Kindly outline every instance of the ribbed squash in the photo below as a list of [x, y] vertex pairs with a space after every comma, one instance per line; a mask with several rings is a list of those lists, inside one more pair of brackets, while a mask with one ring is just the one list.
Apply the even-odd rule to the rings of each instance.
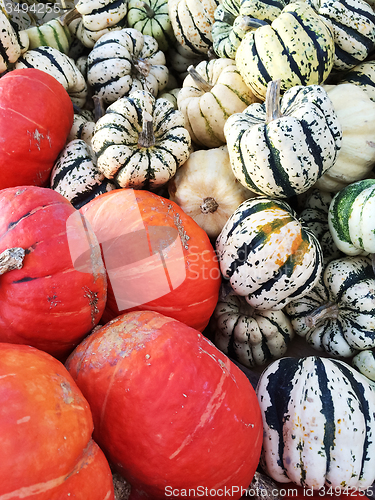
[[16, 62], [21, 55], [23, 53], [28, 49], [29, 43], [29, 38], [25, 33], [21, 36], [19, 31], [12, 21], [10, 16], [0, 4], [0, 45], [2, 49], [0, 53], [0, 73], [2, 73], [8, 69], [12, 64]]
[[176, 41], [175, 46], [170, 47], [166, 53], [166, 57], [168, 66], [182, 83], [184, 79], [189, 75], [188, 71], [187, 71], [190, 66], [194, 66], [198, 65], [202, 61], [207, 61], [207, 54], [196, 54], [185, 47]]
[[224, 126], [228, 117], [235, 113], [242, 112], [250, 103], [259, 102], [250, 89], [244, 82], [233, 60], [220, 58], [201, 62], [194, 68], [190, 68], [190, 74], [184, 79], [182, 88], [178, 94], [177, 102], [179, 110], [184, 114], [186, 127], [194, 143], [200, 146], [204, 146], [209, 148], [221, 146], [226, 142], [224, 134]]
[[351, 83], [357, 85], [364, 90], [372, 101], [375, 101], [375, 61], [370, 60], [361, 63], [350, 70], [340, 75], [337, 82], [338, 84]]
[[241, 184], [259, 194], [282, 198], [287, 198], [306, 192], [329, 169], [334, 165], [342, 140], [341, 127], [329, 97], [323, 88], [317, 85], [303, 86], [296, 86], [286, 92], [280, 102], [279, 91], [280, 80], [269, 83], [266, 102], [262, 104], [256, 103], [249, 105], [242, 113], [232, 114], [225, 123], [224, 132], [227, 143], [231, 163], [234, 174]]
[[248, 367], [261, 366], [267, 362], [283, 356], [287, 350], [288, 345], [295, 335], [289, 319], [281, 310], [274, 311], [268, 310], [257, 310], [250, 306], [243, 297], [236, 295], [228, 284], [224, 282], [219, 295], [219, 300], [214, 312], [210, 326], [211, 331], [214, 337], [214, 342], [217, 347], [231, 358]]
[[264, 429], [263, 447], [261, 461], [263, 469], [275, 480], [281, 483], [293, 482], [298, 485], [318, 490], [324, 487], [337, 495], [346, 488], [347, 493], [370, 487], [375, 478], [375, 388], [372, 388], [367, 379], [343, 361], [312, 356], [298, 359], [288, 357], [275, 361], [263, 371], [257, 387], [257, 394], [262, 413]]
[[246, 34], [236, 52], [236, 64], [244, 80], [259, 98], [265, 99], [268, 82], [281, 78], [282, 92], [296, 85], [304, 85], [319, 84], [325, 81], [332, 69], [334, 58], [334, 40], [331, 26], [306, 3], [299, 1], [287, 5], [271, 25], [265, 25]]
[[375, 382], [375, 354], [374, 350], [367, 349], [362, 351], [355, 355], [352, 359], [352, 366], [358, 370], [361, 374], [365, 376], [371, 381]]
[[331, 22], [333, 29], [335, 45], [334, 69], [344, 71], [352, 68], [364, 60], [375, 49], [375, 15], [373, 10], [369, 4], [364, 0], [345, 0], [345, 2], [334, 0], [308, 0], [307, 3], [313, 7], [320, 15]]
[[33, 49], [40, 46], [48, 46], [53, 47], [68, 55], [72, 39], [68, 26], [64, 26], [58, 19], [52, 19], [49, 21], [44, 23], [40, 26], [30, 26], [25, 32], [29, 39], [29, 49]]
[[322, 252], [319, 243], [313, 234], [302, 226], [294, 212], [286, 202], [262, 197], [258, 197], [244, 201], [226, 223], [216, 242], [216, 246], [221, 271], [224, 277], [229, 280], [231, 286], [238, 295], [246, 297], [247, 302], [256, 309], [280, 310], [289, 302], [306, 294], [315, 286], [322, 272]]
[[284, 310], [290, 318], [294, 329], [297, 334], [304, 337], [308, 343], [318, 350], [327, 352], [332, 356], [350, 357], [359, 350], [375, 347], [375, 281], [370, 258], [362, 256], [344, 257], [331, 261], [325, 268], [322, 279], [313, 290], [299, 300], [290, 302]]
[[174, 109], [172, 104], [166, 99], [161, 98], [155, 99], [152, 94], [146, 91], [139, 90], [131, 93], [127, 96], [119, 99], [107, 108], [105, 115], [96, 122], [94, 134], [92, 140], [92, 146], [98, 158], [97, 163], [98, 168], [108, 179], [112, 179], [121, 187], [145, 188], [153, 190], [167, 183], [177, 170], [189, 157], [191, 141], [190, 136], [184, 125], [185, 121], [181, 112]]
[[375, 219], [374, 215], [375, 199], [375, 179], [366, 179], [351, 184], [347, 186], [335, 195], [330, 205], [328, 216], [328, 223], [334, 242], [341, 251], [348, 255], [361, 255], [371, 253], [375, 253]]
[[143, 89], [155, 96], [166, 87], [168, 80], [168, 69], [165, 65], [165, 55], [158, 47], [156, 40], [148, 35], [144, 35], [139, 31], [133, 28], [124, 29], [103, 35], [95, 44], [88, 56], [88, 63], [87, 80], [94, 94], [103, 99], [104, 103], [111, 103], [135, 90]]

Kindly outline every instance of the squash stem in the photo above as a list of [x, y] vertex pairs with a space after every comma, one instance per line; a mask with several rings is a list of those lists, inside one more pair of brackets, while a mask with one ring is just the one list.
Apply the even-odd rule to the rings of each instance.
[[205, 80], [196, 70], [193, 65], [190, 65], [187, 69], [188, 72], [193, 79], [199, 89], [205, 92], [210, 92], [213, 87], [213, 85], [212, 85]]
[[93, 95], [92, 98], [94, 105], [94, 120], [95, 122], [105, 114], [104, 104], [103, 102], [103, 98], [96, 95]]
[[15, 248], [10, 248], [4, 251], [0, 255], [0, 275], [2, 275], [9, 271], [22, 268], [25, 255], [25, 249], [18, 247], [13, 247]]
[[147, 17], [151, 19], [155, 17], [155, 12], [152, 8], [148, 3], [143, 1], [139, 1], [138, 3], [137, 1], [137, 8], [142, 9], [146, 12], [147, 16]]
[[57, 18], [61, 25], [63, 26], [67, 26], [74, 20], [78, 18], [82, 17], [78, 10], [75, 8], [73, 8]]
[[280, 104], [280, 93], [281, 81], [280, 79], [273, 81], [268, 83], [265, 102], [266, 114], [266, 122], [267, 124], [276, 119], [281, 117]]
[[316, 327], [319, 322], [328, 318], [337, 318], [338, 316], [339, 309], [337, 304], [332, 302], [328, 302], [328, 303], [321, 306], [316, 309], [309, 315], [305, 317], [306, 325], [310, 328]]
[[210, 197], [205, 197], [207, 198], [204, 198], [202, 205], [200, 205], [201, 212], [204, 214], [213, 213], [216, 211], [219, 206], [219, 205], [214, 198]]
[[148, 148], [154, 146], [155, 142], [155, 137], [153, 129], [153, 120], [152, 116], [148, 112], [144, 110], [142, 116], [143, 122], [143, 126], [142, 130], [139, 135], [138, 142], [138, 148]]
[[151, 63], [146, 60], [141, 58], [139, 58], [133, 62], [134, 66], [139, 73], [144, 77], [146, 77], [149, 75], [151, 67]]

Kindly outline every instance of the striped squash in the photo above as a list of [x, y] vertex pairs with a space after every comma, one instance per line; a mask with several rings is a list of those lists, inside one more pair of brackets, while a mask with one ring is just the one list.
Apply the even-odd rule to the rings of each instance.
[[370, 487], [375, 478], [375, 389], [369, 384], [368, 380], [343, 361], [314, 356], [298, 358], [287, 357], [275, 361], [265, 369], [261, 375], [256, 391], [262, 414], [264, 430], [261, 464], [265, 472], [275, 480], [282, 483], [291, 482], [311, 489], [330, 488], [338, 497], [340, 490], [346, 489], [349, 495], [351, 491]]
[[352, 358], [352, 366], [358, 370], [361, 374], [365, 376], [371, 381], [375, 382], [375, 350], [366, 349], [366, 350], [361, 351]]
[[115, 189], [117, 186], [106, 179], [104, 175], [99, 171], [96, 165], [96, 157], [89, 145], [84, 141], [80, 139], [74, 139], [68, 143], [60, 154], [52, 170], [50, 180], [50, 187], [68, 199], [75, 208], [79, 209], [95, 197], [105, 192]]
[[194, 66], [198, 65], [202, 61], [207, 61], [207, 54], [196, 54], [188, 49], [176, 41], [176, 43], [167, 50], [166, 54], [166, 58], [168, 66], [173, 74], [180, 80], [179, 87], [180, 85], [189, 73], [187, 71], [190, 66]]
[[330, 205], [328, 216], [328, 223], [334, 242], [341, 251], [348, 255], [362, 255], [370, 253], [375, 253], [375, 219], [374, 215], [375, 207], [375, 179], [366, 179], [350, 184], [344, 188], [335, 195]]
[[280, 80], [269, 83], [265, 104], [255, 103], [250, 105], [241, 113], [234, 114], [227, 119], [224, 130], [233, 171], [240, 183], [256, 193], [280, 198], [288, 198], [306, 192], [334, 164], [341, 145], [342, 136], [341, 127], [332, 104], [325, 90], [319, 85], [296, 86], [288, 90], [280, 101], [279, 94]]
[[188, 158], [190, 154], [191, 139], [188, 132], [184, 126], [184, 118], [181, 112], [175, 109], [168, 99], [155, 99], [152, 94], [146, 91], [137, 90], [124, 97], [119, 99], [108, 107], [105, 114], [96, 123], [94, 134], [92, 140], [92, 146], [97, 156], [97, 166], [104, 175], [121, 187], [154, 190], [166, 184], [176, 171]]
[[42, 46], [48, 46], [53, 47], [68, 55], [72, 39], [69, 28], [67, 26], [63, 26], [61, 22], [57, 19], [53, 19], [39, 26], [32, 26], [25, 30], [25, 32], [29, 39], [29, 49], [33, 49]]
[[268, 310], [257, 310], [250, 306], [243, 297], [237, 296], [225, 282], [221, 289], [218, 302], [213, 315], [210, 327], [214, 337], [214, 344], [228, 356], [247, 367], [260, 366], [271, 360], [282, 357], [285, 353], [290, 342], [295, 335], [289, 319], [281, 310], [274, 311]]
[[87, 65], [87, 80], [94, 94], [103, 99], [104, 103], [111, 103], [135, 90], [143, 89], [155, 96], [167, 86], [169, 70], [165, 65], [166, 61], [164, 53], [158, 47], [156, 40], [148, 35], [144, 35], [139, 31], [133, 28], [124, 29], [103, 35], [95, 44], [88, 56]]
[[168, 48], [174, 44], [176, 39], [174, 33], [168, 10], [168, 0], [128, 0], [128, 6], [127, 21], [128, 27], [136, 29], [144, 34], [151, 36], [156, 40], [160, 49], [165, 52]]
[[86, 142], [90, 146], [95, 127], [95, 122], [91, 112], [82, 110], [80, 114], [74, 113], [73, 124], [67, 139], [67, 143], [75, 139], [80, 139]]
[[41, 46], [27, 51], [20, 57], [15, 65], [15, 69], [26, 68], [35, 68], [45, 72], [53, 76], [62, 84], [69, 95], [73, 103], [82, 108], [86, 102], [88, 90], [85, 78], [78, 69], [73, 60], [65, 54], [54, 47], [45, 46]]
[[13, 65], [24, 52], [28, 49], [29, 43], [29, 39], [25, 32], [19, 31], [16, 26], [7, 13], [4, 6], [3, 8], [0, 3], [0, 73], [4, 72]]
[[220, 58], [201, 62], [194, 68], [189, 68], [189, 75], [185, 78], [177, 99], [178, 107], [185, 117], [185, 124], [193, 142], [199, 146], [204, 146], [210, 148], [217, 147], [225, 144], [224, 126], [229, 116], [243, 111], [250, 103], [259, 102], [250, 89], [244, 82], [233, 60], [225, 58]]
[[190, 52], [194, 54], [206, 54], [212, 45], [212, 27], [214, 20], [214, 14], [216, 9], [220, 2], [219, 0], [168, 0], [168, 10], [170, 19], [176, 39], [182, 45]]
[[322, 279], [312, 291], [300, 299], [291, 302], [286, 306], [285, 311], [291, 320], [294, 329], [297, 334], [305, 338], [308, 343], [317, 350], [326, 352], [333, 356], [349, 357], [361, 350], [375, 347], [375, 281], [370, 258], [362, 256], [354, 257], [344, 257], [331, 261], [325, 268]]
[[280, 78], [282, 92], [296, 85], [304, 85], [319, 84], [325, 81], [332, 69], [334, 60], [334, 38], [331, 26], [306, 3], [302, 2], [295, 2], [286, 6], [278, 17], [269, 25], [265, 25], [245, 35], [237, 50], [235, 59], [238, 68], [245, 81], [259, 98], [265, 99], [268, 82]]
[[127, 2], [123, 0], [78, 0], [75, 6], [75, 10], [81, 16], [69, 23], [69, 28], [73, 36], [80, 40], [85, 47], [92, 48], [97, 41], [104, 35], [111, 32], [123, 29], [126, 24]]
[[375, 61], [365, 61], [346, 72], [341, 74], [339, 79], [337, 83], [340, 84], [349, 83], [357, 85], [366, 92], [369, 98], [373, 101], [375, 101]]
[[334, 69], [340, 71], [345, 71], [354, 67], [366, 59], [373, 51], [375, 47], [375, 13], [369, 4], [364, 0], [345, 0], [345, 2], [336, 0], [307, 0], [307, 3], [332, 24], [333, 29], [335, 46]]
[[247, 302], [256, 309], [280, 310], [290, 301], [304, 296], [315, 286], [322, 272], [322, 253], [320, 245], [313, 234], [302, 226], [291, 207], [285, 202], [264, 197], [257, 197], [244, 201], [228, 220], [216, 241], [216, 248], [223, 277], [229, 280], [231, 286], [238, 295], [246, 297]]
[[248, 31], [253, 30], [266, 23], [270, 24], [281, 12], [287, 3], [282, 0], [244, 0], [241, 2], [237, 0], [225, 0], [216, 8], [214, 16], [214, 22], [212, 28], [213, 50], [220, 57], [230, 58], [234, 59], [237, 50], [243, 38]]

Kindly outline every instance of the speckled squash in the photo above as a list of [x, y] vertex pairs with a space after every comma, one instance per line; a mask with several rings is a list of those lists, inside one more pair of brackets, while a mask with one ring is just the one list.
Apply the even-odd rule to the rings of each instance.
[[293, 482], [298, 485], [317, 490], [324, 487], [326, 492], [330, 488], [335, 492], [365, 489], [371, 486], [375, 478], [375, 388], [372, 388], [367, 379], [343, 361], [313, 356], [298, 358], [284, 358], [275, 361], [263, 371], [257, 387], [257, 394], [262, 413], [264, 429], [263, 447], [261, 461], [263, 469], [275, 480], [281, 483]]
[[246, 34], [237, 50], [235, 59], [237, 67], [245, 81], [259, 98], [265, 99], [268, 82], [280, 78], [282, 92], [296, 85], [303, 85], [320, 84], [325, 81], [332, 69], [334, 58], [334, 39], [331, 25], [316, 13], [307, 3], [300, 1], [288, 4], [270, 26], [266, 25]]
[[370, 381], [375, 382], [375, 350], [366, 349], [366, 350], [361, 351], [352, 358], [352, 366], [358, 370], [361, 374], [367, 377]]
[[259, 101], [244, 82], [233, 60], [221, 58], [203, 61], [194, 68], [189, 68], [190, 73], [184, 80], [177, 99], [178, 107], [185, 117], [185, 124], [193, 142], [199, 146], [210, 148], [217, 147], [225, 144], [224, 126], [228, 117], [235, 113], [241, 112], [251, 103]]
[[22, 33], [18, 30], [4, 6], [0, 5], [0, 44], [2, 49], [0, 55], [0, 73], [4, 72], [14, 64], [18, 59], [29, 47], [29, 39], [26, 33]]
[[50, 187], [65, 197], [77, 209], [78, 209], [95, 197], [103, 193], [118, 188], [115, 184], [110, 182], [98, 169], [96, 163], [96, 156], [88, 144], [84, 141], [80, 139], [74, 139], [68, 143], [60, 154], [51, 172], [50, 183]]
[[46, 22], [39, 26], [30, 26], [25, 32], [29, 39], [29, 49], [33, 49], [40, 46], [48, 46], [53, 47], [66, 54], [68, 54], [72, 40], [72, 38], [68, 26], [64, 26], [58, 19], [51, 19], [50, 21]]
[[351, 184], [345, 187], [334, 196], [330, 205], [328, 216], [328, 223], [334, 242], [341, 251], [348, 255], [365, 255], [369, 253], [375, 253], [375, 220], [374, 216], [375, 196], [375, 179], [366, 179]]
[[331, 22], [333, 28], [335, 47], [335, 53], [333, 70], [345, 71], [352, 68], [366, 59], [373, 51], [375, 47], [375, 15], [373, 10], [369, 4], [364, 0], [347, 0], [343, 2], [336, 0], [308, 0], [307, 3], [313, 7], [320, 15]]
[[124, 28], [124, 29], [103, 35], [95, 44], [88, 56], [87, 80], [94, 94], [103, 99], [104, 103], [112, 103], [133, 91], [143, 89], [155, 96], [166, 87], [169, 74], [164, 53], [159, 48], [156, 40], [152, 37], [144, 34], [133, 28]]
[[107, 179], [113, 180], [118, 186], [126, 188], [147, 189], [154, 190], [166, 184], [180, 166], [189, 158], [191, 142], [189, 133], [185, 127], [184, 116], [179, 110], [175, 110], [170, 102], [164, 98], [155, 99], [152, 94], [146, 91], [139, 90], [131, 93], [127, 96], [119, 99], [108, 107], [104, 116], [96, 122], [92, 143], [93, 150], [97, 155], [97, 166]]
[[280, 310], [289, 302], [306, 294], [315, 286], [322, 272], [322, 251], [319, 243], [311, 232], [303, 227], [294, 212], [286, 202], [262, 197], [256, 197], [243, 202], [228, 220], [216, 241], [216, 247], [221, 271], [224, 277], [229, 280], [231, 286], [238, 295], [246, 297], [247, 302], [256, 309]]
[[261, 366], [274, 359], [280, 358], [286, 353], [288, 346], [295, 334], [290, 321], [283, 311], [257, 310], [250, 306], [243, 297], [236, 295], [228, 284], [224, 281], [219, 295], [219, 299], [210, 323], [210, 329], [212, 333], [215, 345], [228, 356], [249, 368], [256, 366]]
[[255, 103], [250, 105], [241, 113], [234, 114], [226, 120], [224, 131], [231, 163], [234, 174], [241, 184], [259, 194], [280, 198], [288, 198], [306, 192], [329, 169], [334, 165], [341, 146], [342, 138], [341, 126], [329, 97], [323, 88], [317, 85], [303, 86], [296, 86], [286, 92], [280, 101], [279, 87], [280, 80], [269, 83], [265, 104]]
[[370, 258], [361, 256], [337, 258], [326, 265], [322, 279], [313, 290], [300, 299], [291, 302], [286, 306], [285, 311], [291, 320], [294, 329], [297, 334], [304, 337], [308, 343], [318, 350], [327, 352], [332, 356], [350, 357], [358, 351], [375, 347], [375, 313], [374, 309], [375, 293], [375, 279]]
[[368, 97], [373, 101], [375, 101], [375, 61], [368, 60], [357, 65], [350, 70], [341, 74], [337, 75], [337, 84], [351, 83], [359, 86], [363, 90], [367, 93]]

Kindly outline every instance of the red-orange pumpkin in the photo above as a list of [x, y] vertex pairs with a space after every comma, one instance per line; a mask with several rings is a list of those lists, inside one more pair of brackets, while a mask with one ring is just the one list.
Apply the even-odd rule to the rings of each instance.
[[221, 277], [216, 254], [206, 233], [175, 203], [148, 191], [128, 189], [118, 189], [99, 196], [82, 207], [81, 211], [89, 221], [101, 245], [105, 264], [108, 274], [108, 301], [101, 321], [105, 322], [126, 311], [135, 310], [154, 310], [183, 322], [188, 325], [201, 331], [206, 327], [217, 303]]
[[32, 68], [25, 68], [11, 71], [0, 78], [0, 189], [22, 185], [28, 185], [45, 186], [57, 157], [64, 146], [73, 122], [74, 115], [72, 101], [63, 86], [52, 76], [38, 69]]
[[[25, 251], [22, 267], [8, 271], [0, 276], [0, 342], [28, 344], [61, 358], [66, 357], [81, 340], [99, 321], [104, 310], [106, 299], [106, 274], [98, 243], [91, 229], [86, 225], [83, 217], [62, 195], [48, 188], [32, 186], [25, 186], [0, 190], [0, 254], [10, 248], [19, 247]], [[87, 249], [87, 258], [78, 265], [74, 263]]]
[[109, 459], [132, 486], [132, 495], [155, 500], [171, 496], [173, 490], [190, 491], [189, 498], [194, 498], [193, 489], [197, 492], [197, 497], [228, 496], [237, 500], [250, 483], [259, 462], [263, 430], [258, 401], [250, 382], [241, 370], [199, 332], [182, 323], [152, 311], [135, 311], [120, 316], [84, 339], [68, 358], [66, 365], [73, 378], [90, 404], [94, 422], [94, 438]]
[[114, 500], [112, 476], [109, 465], [102, 451], [92, 439], [93, 422], [89, 405], [65, 368], [60, 362], [48, 354], [29, 346], [0, 343], [0, 447], [1, 451], [0, 470], [0, 498], [10, 500], [22, 499], [27, 500], [60, 500], [70, 498], [78, 500]]

